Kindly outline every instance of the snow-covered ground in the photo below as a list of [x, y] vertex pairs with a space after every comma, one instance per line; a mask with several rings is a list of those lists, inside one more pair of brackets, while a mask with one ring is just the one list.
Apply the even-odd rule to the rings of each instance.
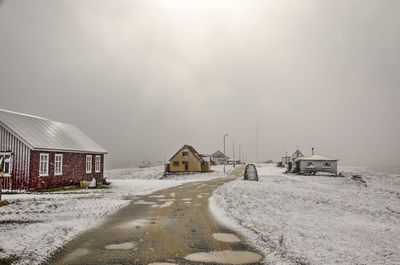
[[[256, 182], [237, 180], [223, 185], [216, 190], [210, 200], [210, 206], [217, 219], [229, 224], [232, 228], [245, 236], [248, 241], [265, 254], [265, 264], [400, 264], [400, 176], [381, 173], [364, 168], [348, 167], [339, 168], [347, 177], [307, 176], [302, 176], [283, 174], [283, 170], [270, 165], [257, 165], [260, 181]], [[366, 184], [350, 179], [352, 174], [361, 174]]]
[[172, 176], [164, 180], [158, 180], [162, 175], [163, 167], [137, 168], [105, 171], [105, 175], [112, 183], [109, 189], [64, 191], [65, 192], [6, 194], [2, 198], [12, 203], [6, 206], [0, 207], [0, 259], [16, 255], [19, 259], [14, 264], [39, 264], [47, 258], [58, 248], [71, 239], [77, 234], [92, 225], [100, 218], [130, 203], [127, 197], [149, 194], [158, 190], [180, 185], [187, 182], [207, 180], [223, 176], [222, 167], [212, 167], [215, 172], [182, 176]]

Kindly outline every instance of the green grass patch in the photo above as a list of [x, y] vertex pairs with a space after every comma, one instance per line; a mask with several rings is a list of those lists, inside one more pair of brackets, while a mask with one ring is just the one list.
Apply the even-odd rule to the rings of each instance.
[[9, 201], [3, 200], [1, 201], [0, 202], [0, 207], [5, 206], [11, 203], [7, 202]]
[[[69, 191], [82, 190], [86, 190], [86, 188], [83, 188], [79, 186], [66, 186], [64, 187], [51, 188], [35, 191], [40, 193], [55, 192]], [[108, 185], [98, 184], [96, 188], [97, 189], [106, 189], [110, 188]]]
[[37, 192], [41, 193], [52, 192], [68, 191], [75, 190], [80, 190], [85, 189], [78, 186], [64, 186], [66, 187], [62, 187], [52, 188], [44, 189], [36, 191]]
[[19, 260], [19, 257], [15, 255], [11, 255], [5, 258], [0, 258], [0, 265], [10, 265]]
[[108, 189], [111, 187], [109, 185], [99, 184], [98, 184], [96, 188], [97, 189]]

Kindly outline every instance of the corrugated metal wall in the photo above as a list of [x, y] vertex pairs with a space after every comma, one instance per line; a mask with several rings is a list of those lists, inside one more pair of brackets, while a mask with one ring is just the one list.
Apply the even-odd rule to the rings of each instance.
[[30, 149], [16, 137], [0, 125], [0, 152], [12, 152], [11, 169], [12, 170], [11, 177], [3, 177], [3, 189], [10, 190], [25, 190], [29, 188], [29, 177], [30, 155]]

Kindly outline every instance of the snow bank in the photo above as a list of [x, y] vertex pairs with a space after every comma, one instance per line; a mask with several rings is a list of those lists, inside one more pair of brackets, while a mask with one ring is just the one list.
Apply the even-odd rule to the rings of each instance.
[[[226, 222], [230, 219], [230, 226], [244, 235], [250, 243], [264, 252], [267, 260], [275, 264], [398, 264], [400, 257], [400, 193], [400, 177], [376, 172], [363, 168], [357, 168], [347, 167], [338, 169], [348, 176], [343, 178], [322, 176], [300, 176], [283, 174], [281, 169], [272, 166], [258, 165], [259, 182], [254, 182], [239, 180], [225, 184], [216, 190], [210, 200], [211, 209], [217, 219]], [[366, 184], [351, 179], [352, 174], [361, 174]]]
[[171, 177], [165, 180], [159, 180], [163, 172], [163, 167], [150, 167], [146, 168], [123, 169], [106, 171], [105, 174], [112, 183], [109, 189], [85, 190], [45, 193], [29, 193], [7, 194], [3, 195], [3, 199], [8, 200], [11, 204], [0, 208], [0, 259], [14, 255], [18, 256], [19, 260], [14, 264], [39, 264], [66, 242], [70, 240], [81, 231], [85, 230], [97, 220], [104, 216], [113, 212], [122, 207], [127, 205], [134, 196], [149, 194], [157, 190], [177, 186], [187, 182], [207, 180], [218, 177], [223, 176], [221, 168], [217, 167], [216, 172], [210, 173]]

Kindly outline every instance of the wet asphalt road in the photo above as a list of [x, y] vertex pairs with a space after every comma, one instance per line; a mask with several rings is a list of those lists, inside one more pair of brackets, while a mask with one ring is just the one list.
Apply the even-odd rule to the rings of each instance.
[[[154, 263], [191, 264], [222, 264], [215, 262], [199, 262], [189, 261], [184, 258], [188, 255], [195, 253], [227, 250], [256, 252], [242, 241], [233, 243], [219, 241], [213, 238], [214, 233], [235, 233], [214, 221], [207, 210], [208, 199], [218, 186], [235, 179], [238, 175], [242, 175], [243, 167], [235, 170], [232, 176], [208, 181], [186, 183], [180, 186], [159, 191], [147, 196], [135, 197], [131, 204], [106, 217], [100, 224], [80, 234], [54, 255], [52, 259], [46, 264], [138, 264], [142, 265]], [[257, 263], [240, 263], [243, 264], [261, 264]]]

